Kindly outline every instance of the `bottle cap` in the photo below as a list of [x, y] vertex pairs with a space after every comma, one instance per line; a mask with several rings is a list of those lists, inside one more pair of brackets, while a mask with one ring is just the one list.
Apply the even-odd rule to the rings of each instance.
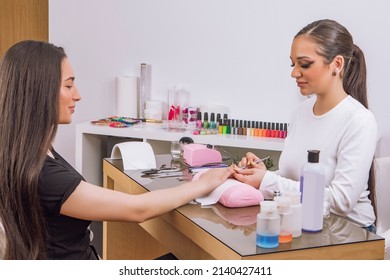
[[278, 208], [280, 206], [284, 206], [282, 207], [289, 206], [290, 204], [290, 198], [286, 196], [278, 196], [274, 198], [274, 201], [278, 202], [277, 203]]
[[273, 199], [277, 202], [277, 208], [279, 212], [280, 213], [288, 213], [290, 210], [290, 198], [286, 196], [278, 196]]
[[205, 112], [203, 117], [203, 121], [208, 121], [208, 114], [209, 113]]
[[215, 114], [213, 113], [211, 113], [210, 117], [210, 121], [214, 122], [215, 120]]
[[261, 202], [260, 203], [260, 207], [261, 205], [260, 212], [263, 213], [276, 213], [277, 209], [277, 203], [275, 201], [265, 200]]
[[318, 163], [319, 161], [319, 155], [320, 151], [318, 150], [308, 150], [308, 162], [313, 163]]
[[202, 113], [199, 111], [197, 114], [197, 120], [202, 120]]

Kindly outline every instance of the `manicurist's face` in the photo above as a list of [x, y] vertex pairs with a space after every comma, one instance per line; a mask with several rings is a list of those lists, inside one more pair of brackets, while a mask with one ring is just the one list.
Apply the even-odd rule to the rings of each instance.
[[296, 79], [297, 85], [300, 89], [301, 94], [305, 96], [315, 93], [316, 94], [322, 94], [326, 92], [330, 84], [332, 77], [332, 71], [330, 65], [325, 63], [324, 58], [317, 53], [318, 47], [308, 36], [300, 35], [294, 39], [291, 48], [291, 52], [290, 56], [293, 68], [291, 74], [292, 77]]
[[67, 124], [71, 123], [72, 119], [72, 115], [75, 111], [75, 106], [76, 102], [80, 100], [81, 98], [77, 89], [74, 82], [75, 77], [71, 66], [68, 59], [64, 58], [62, 62], [62, 71], [61, 84], [59, 98], [59, 124]]

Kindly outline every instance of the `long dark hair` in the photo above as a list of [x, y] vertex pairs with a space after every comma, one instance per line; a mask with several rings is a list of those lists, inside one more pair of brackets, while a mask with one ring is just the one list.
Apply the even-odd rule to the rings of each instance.
[[47, 236], [38, 190], [38, 181], [47, 153], [56, 134], [58, 123], [58, 115], [59, 93], [61, 82], [61, 63], [66, 56], [63, 49], [46, 42], [34, 41], [22, 41], [11, 47], [5, 54], [0, 63], [0, 204], [0, 219], [4, 226], [6, 240], [5, 259], [44, 259], [46, 255], [45, 241]]
[[[345, 63], [340, 76], [343, 78], [343, 86], [346, 93], [350, 95], [360, 102], [364, 107], [368, 109], [366, 72], [366, 64], [364, 54], [360, 48], [354, 44], [352, 35], [350, 33], [346, 28], [334, 20], [325, 19], [312, 22], [299, 31], [295, 36], [306, 35], [310, 36], [318, 46], [318, 54], [324, 57], [326, 63], [331, 63], [334, 58], [338, 55], [343, 56]], [[372, 162], [369, 174], [368, 187], [370, 193], [369, 197], [376, 213], [375, 180], [374, 164]]]

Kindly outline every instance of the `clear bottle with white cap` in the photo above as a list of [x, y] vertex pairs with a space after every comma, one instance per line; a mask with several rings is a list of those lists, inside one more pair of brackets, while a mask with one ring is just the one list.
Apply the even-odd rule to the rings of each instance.
[[256, 245], [262, 248], [274, 248], [279, 246], [280, 221], [280, 216], [277, 211], [277, 203], [274, 201], [262, 201], [260, 204], [260, 212], [257, 216], [256, 241]]
[[291, 190], [293, 191], [289, 191], [285, 194], [290, 198], [290, 205], [292, 212], [292, 237], [295, 238], [301, 236], [302, 232], [302, 209], [301, 198], [301, 194], [299, 191]]
[[278, 214], [280, 215], [280, 224], [279, 243], [287, 243], [292, 241], [292, 211], [290, 205], [290, 198], [286, 196], [278, 196], [274, 197], [274, 199], [277, 203]]

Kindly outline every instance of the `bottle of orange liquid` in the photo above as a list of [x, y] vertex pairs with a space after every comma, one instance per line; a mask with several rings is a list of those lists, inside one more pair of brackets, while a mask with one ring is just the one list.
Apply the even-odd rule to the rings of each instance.
[[280, 226], [279, 243], [287, 243], [292, 241], [292, 211], [290, 205], [290, 198], [282, 195], [283, 196], [275, 196], [274, 199], [277, 203], [277, 206], [278, 212], [280, 216]]

